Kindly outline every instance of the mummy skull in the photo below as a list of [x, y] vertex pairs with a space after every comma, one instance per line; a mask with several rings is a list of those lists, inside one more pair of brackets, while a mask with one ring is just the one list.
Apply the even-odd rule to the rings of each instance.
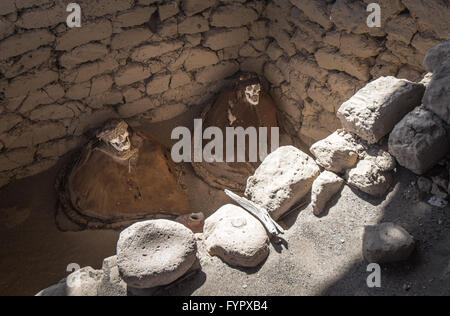
[[259, 84], [255, 84], [247, 86], [246, 85], [245, 92], [246, 99], [250, 104], [255, 106], [259, 104], [260, 100], [261, 89], [261, 85]]
[[105, 143], [110, 145], [116, 150], [121, 153], [130, 150], [131, 148], [130, 134], [128, 130], [128, 124], [123, 121], [110, 121], [104, 128], [97, 136], [101, 140]]
[[109, 142], [111, 146], [115, 148], [117, 151], [122, 152], [129, 150], [131, 147], [131, 145], [128, 131], [126, 131], [126, 132], [120, 135], [113, 139]]

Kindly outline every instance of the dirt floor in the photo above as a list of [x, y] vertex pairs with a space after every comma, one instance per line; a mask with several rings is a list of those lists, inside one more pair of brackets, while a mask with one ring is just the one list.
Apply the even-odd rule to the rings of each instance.
[[[438, 209], [417, 200], [418, 195], [414, 185], [417, 177], [401, 168], [397, 175], [397, 185], [385, 200], [377, 200], [355, 191], [346, 186], [334, 200], [327, 215], [317, 219], [309, 206], [287, 217], [283, 222], [288, 231], [284, 236], [285, 244], [281, 247], [272, 247], [269, 258], [261, 267], [248, 271], [231, 268], [218, 259], [202, 256], [202, 271], [190, 281], [160, 294], [179, 295], [248, 295], [252, 296], [281, 295], [396, 295], [450, 295], [450, 208]], [[418, 245], [416, 252], [409, 263], [382, 266], [382, 287], [377, 289], [370, 289], [367, 285], [367, 265], [362, 258], [361, 249], [365, 226], [376, 224], [382, 222], [394, 222], [403, 226], [416, 238]]]
[[[287, 231], [283, 246], [272, 245], [269, 257], [261, 267], [245, 271], [230, 267], [218, 259], [201, 255], [202, 272], [183, 283], [160, 293], [171, 295], [409, 295], [450, 295], [450, 208], [442, 209], [434, 208], [419, 200], [414, 183], [418, 178], [400, 167], [397, 174], [396, 185], [386, 199], [377, 200], [346, 187], [334, 201], [327, 215], [321, 218], [313, 217], [310, 206], [290, 215], [282, 222]], [[74, 233], [63, 233], [58, 231], [55, 225], [55, 211], [56, 195], [52, 186], [60, 165], [43, 174], [14, 183], [0, 190], [0, 238], [2, 242], [0, 249], [0, 295], [32, 295], [64, 278], [68, 274], [67, 267], [71, 264], [100, 268], [103, 259], [115, 254], [115, 247], [119, 233], [114, 231], [89, 231]], [[387, 221], [396, 223], [405, 227], [418, 241], [417, 250], [412, 260], [406, 264], [388, 265], [382, 267], [382, 287], [378, 289], [369, 289], [365, 283], [369, 273], [361, 254], [361, 245], [365, 226]], [[192, 169], [186, 166], [185, 184], [191, 188], [189, 194], [193, 211], [202, 211], [209, 215], [222, 205], [230, 202], [223, 193], [208, 186], [194, 175]], [[154, 126], [147, 131], [166, 137], [166, 145], [171, 145], [168, 136], [173, 127], [188, 121], [190, 116], [173, 121], [172, 125]]]

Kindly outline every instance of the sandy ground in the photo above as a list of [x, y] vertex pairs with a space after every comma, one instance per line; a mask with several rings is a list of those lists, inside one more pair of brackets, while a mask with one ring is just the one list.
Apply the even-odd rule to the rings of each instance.
[[[446, 295], [450, 295], [450, 209], [437, 209], [415, 199], [416, 193], [412, 183], [417, 177], [402, 168], [398, 173], [396, 186], [385, 200], [377, 200], [355, 191], [346, 186], [334, 201], [327, 215], [317, 219], [309, 206], [285, 219], [282, 225], [289, 230], [284, 236], [285, 242], [283, 247], [272, 247], [269, 257], [261, 267], [251, 270], [241, 270], [230, 267], [216, 258], [212, 258], [202, 255], [203, 271], [191, 280], [160, 294], [181, 295], [264, 295]], [[361, 248], [365, 226], [388, 221], [403, 225], [417, 239], [418, 245], [417, 250], [410, 262], [399, 264], [382, 266], [382, 287], [378, 289], [369, 289], [366, 281], [370, 273], [362, 257]]]
[[[413, 184], [417, 177], [403, 169], [399, 169], [396, 186], [386, 199], [377, 200], [345, 187], [335, 200], [327, 215], [321, 218], [314, 217], [309, 206], [288, 216], [282, 223], [287, 230], [283, 246], [272, 245], [270, 256], [261, 267], [249, 270], [235, 269], [225, 264], [219, 259], [201, 255], [202, 271], [185, 282], [160, 293], [171, 295], [406, 295], [450, 295], [450, 208], [438, 209], [418, 200]], [[0, 250], [0, 295], [33, 295], [67, 276], [67, 266], [73, 263], [100, 268], [104, 258], [114, 255], [119, 232], [109, 231], [89, 231], [74, 233], [62, 233], [56, 229], [54, 217], [56, 197], [53, 186], [59, 165], [46, 173], [14, 183], [0, 190], [0, 236], [2, 243]], [[368, 276], [367, 265], [362, 258], [361, 249], [364, 226], [386, 221], [391, 221], [403, 226], [414, 235], [418, 242], [418, 248], [412, 260], [405, 264], [382, 266], [382, 288], [370, 290], [365, 283]], [[211, 188], [195, 176], [190, 167], [186, 166], [185, 184], [190, 188], [189, 194], [193, 211], [202, 211], [209, 215], [222, 205], [231, 201], [221, 192]], [[171, 143], [169, 139], [172, 128], [191, 121], [192, 117], [188, 115], [172, 121], [168, 124], [151, 126], [147, 130], [160, 138], [168, 147]]]

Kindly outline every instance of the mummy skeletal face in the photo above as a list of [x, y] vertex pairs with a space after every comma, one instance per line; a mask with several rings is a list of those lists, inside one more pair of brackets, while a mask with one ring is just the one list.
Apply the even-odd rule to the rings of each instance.
[[128, 130], [128, 124], [123, 121], [119, 121], [115, 120], [117, 121], [112, 121], [106, 124], [104, 128], [97, 136], [99, 139], [113, 147], [113, 148], [119, 152], [124, 152], [130, 150], [131, 148], [130, 134]]
[[252, 84], [254, 85], [250, 85], [245, 88], [245, 93], [246, 99], [250, 104], [255, 106], [259, 104], [260, 100], [261, 89], [261, 85], [259, 84]]
[[129, 150], [131, 147], [131, 145], [128, 131], [126, 131], [126, 132], [120, 135], [113, 139], [109, 142], [111, 146], [115, 148], [117, 151], [122, 152]]

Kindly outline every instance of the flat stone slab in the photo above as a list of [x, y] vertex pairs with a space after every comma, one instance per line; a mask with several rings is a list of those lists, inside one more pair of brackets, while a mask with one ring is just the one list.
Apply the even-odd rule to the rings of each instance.
[[205, 221], [204, 236], [206, 248], [210, 255], [217, 256], [227, 263], [233, 266], [248, 267], [256, 267], [266, 259], [269, 254], [269, 239], [266, 231], [263, 225], [252, 215], [240, 207], [230, 204], [222, 207]]
[[345, 130], [354, 133], [371, 144], [377, 143], [380, 139], [389, 134], [398, 122], [408, 113], [421, 104], [421, 102], [425, 89], [424, 85], [415, 83], [405, 80], [392, 77], [382, 77], [370, 83], [360, 90], [350, 99], [341, 106], [337, 114]]
[[117, 263], [121, 278], [131, 287], [141, 289], [151, 288], [164, 285], [168, 285], [184, 275], [193, 265], [196, 260], [197, 245], [193, 232], [181, 224], [166, 220], [152, 220], [134, 224], [121, 233], [117, 247]]
[[292, 146], [285, 146], [278, 149], [272, 153], [267, 157], [256, 171], [255, 174], [248, 179], [245, 193], [246, 197], [267, 210], [274, 220], [278, 219], [309, 193], [313, 182], [320, 174], [320, 169], [313, 159], [298, 149]]

